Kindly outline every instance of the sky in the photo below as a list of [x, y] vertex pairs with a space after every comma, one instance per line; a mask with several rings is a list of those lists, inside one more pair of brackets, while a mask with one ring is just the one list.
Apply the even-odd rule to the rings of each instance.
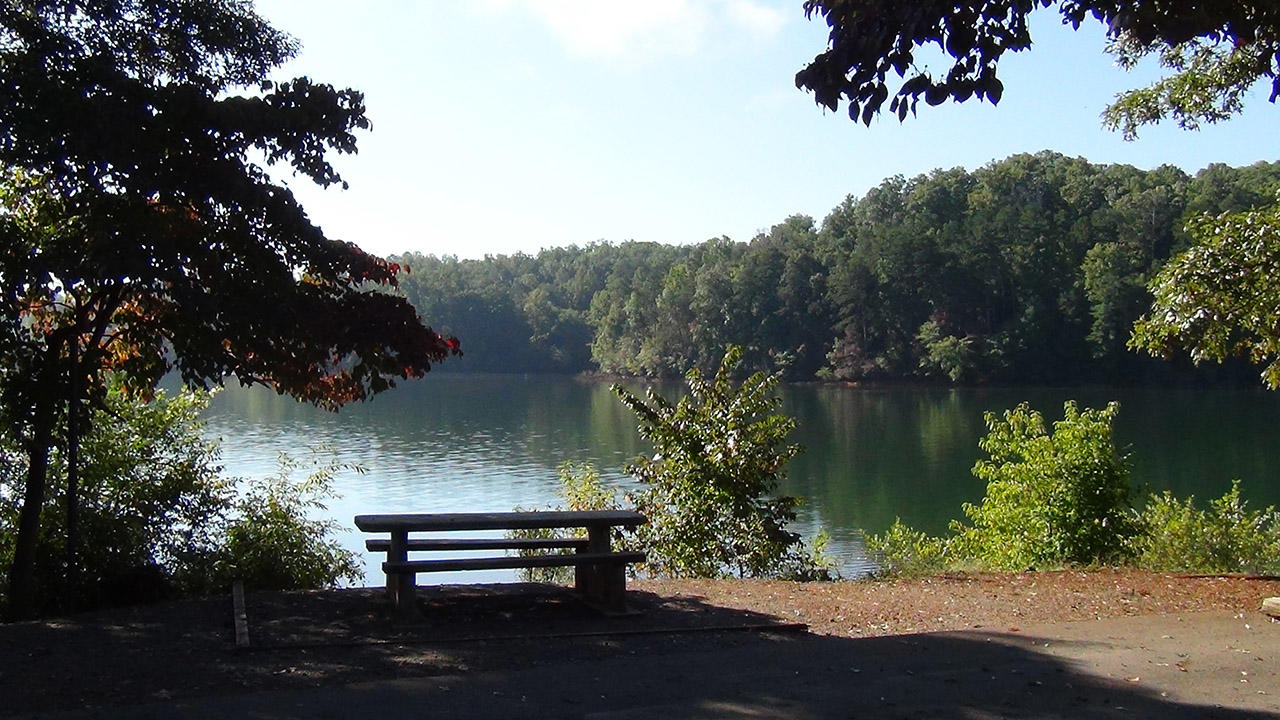
[[277, 72], [276, 80], [298, 76], [363, 91], [373, 130], [358, 135], [359, 154], [333, 157], [349, 188], [320, 190], [301, 177], [282, 177], [325, 233], [380, 255], [410, 251], [473, 258], [595, 242], [648, 241], [683, 245], [723, 236], [743, 242], [797, 213], [821, 220], [848, 195], [860, 196], [886, 178], [960, 166], [972, 170], [1017, 153], [1050, 150], [1100, 163], [1124, 163], [1147, 169], [1170, 163], [1193, 173], [1214, 161], [1237, 166], [1280, 159], [1275, 123], [1280, 108], [1267, 102], [1266, 88], [1254, 88], [1241, 117], [1191, 133], [1170, 124], [1148, 128], [1132, 143], [1102, 128], [1098, 115], [1118, 92], [1150, 82], [1160, 70], [1152, 65], [1127, 74], [1105, 53], [1102, 26], [1094, 22], [1072, 32], [1051, 9], [1032, 16], [1032, 50], [1004, 56], [999, 69], [1006, 90], [998, 107], [976, 101], [925, 108], [902, 124], [888, 113], [867, 127], [820, 107], [793, 83], [795, 73], [826, 47], [826, 22], [806, 19], [800, 0], [648, 0], [628, 3], [576, 0], [257, 0], [258, 13], [302, 43], [300, 54]]

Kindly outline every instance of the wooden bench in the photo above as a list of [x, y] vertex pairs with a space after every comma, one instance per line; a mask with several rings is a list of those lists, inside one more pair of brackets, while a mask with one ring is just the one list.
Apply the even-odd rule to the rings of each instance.
[[[590, 603], [609, 612], [625, 612], [626, 564], [644, 562], [644, 552], [612, 551], [610, 538], [614, 527], [633, 527], [648, 521], [640, 513], [629, 511], [522, 511], [495, 513], [400, 514], [360, 515], [355, 517], [355, 524], [362, 532], [389, 533], [389, 537], [366, 540], [367, 550], [387, 553], [382, 567], [387, 576], [388, 593], [399, 613], [415, 613], [416, 573], [429, 572], [571, 566], [575, 568], [575, 589]], [[411, 532], [433, 532], [542, 529], [567, 529], [586, 528], [587, 538], [409, 538]], [[547, 550], [536, 554], [414, 560], [407, 558], [410, 551], [455, 551], [460, 550]], [[573, 553], [554, 552], [572, 548]]]

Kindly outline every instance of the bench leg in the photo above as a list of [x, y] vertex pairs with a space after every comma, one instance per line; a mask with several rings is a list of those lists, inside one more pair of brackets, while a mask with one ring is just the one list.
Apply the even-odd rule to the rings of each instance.
[[596, 566], [590, 565], [574, 565], [574, 586], [576, 591], [586, 597], [590, 597], [597, 593], [595, 590], [599, 583], [596, 575], [598, 574]]
[[[608, 589], [610, 568], [602, 565], [575, 565], [575, 589], [587, 600], [602, 607], [610, 608], [606, 601], [609, 594]], [[597, 524], [587, 525], [588, 544], [586, 548], [579, 548], [576, 553], [608, 553], [610, 549], [610, 526]]]
[[626, 568], [624, 563], [607, 563], [601, 564], [575, 566], [575, 588], [588, 602], [608, 612], [626, 613], [625, 599]]
[[416, 604], [416, 573], [393, 573], [388, 575], [388, 585], [394, 585], [394, 591], [391, 598], [393, 603], [396, 615], [401, 618], [416, 618], [418, 614]]
[[[416, 573], [387, 573], [387, 591], [394, 605], [396, 614], [402, 618], [416, 616]], [[395, 562], [403, 562], [407, 560], [407, 531], [392, 531], [388, 553], [388, 561]]]
[[600, 576], [600, 605], [609, 611], [622, 613], [626, 611], [625, 599], [626, 591], [626, 567], [624, 563], [611, 563], [599, 568]]

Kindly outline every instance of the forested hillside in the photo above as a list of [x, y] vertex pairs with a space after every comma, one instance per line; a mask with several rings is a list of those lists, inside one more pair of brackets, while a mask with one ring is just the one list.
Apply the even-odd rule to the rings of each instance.
[[789, 379], [887, 380], [932, 378], [945, 382], [1131, 382], [1169, 377], [1177, 369], [1125, 349], [1133, 322], [1150, 304], [1145, 282], [1185, 242], [1184, 221], [1195, 214], [1243, 210], [1274, 203], [1280, 184], [1280, 163], [1261, 163], [1238, 169], [1215, 164], [1192, 176], [1170, 165], [1148, 171], [1044, 153], [1013, 156], [975, 170], [939, 170], [913, 178], [891, 177], [861, 197], [850, 196], [818, 223], [806, 216], [791, 216], [746, 243], [719, 237], [691, 247], [632, 242], [591, 244], [475, 260], [408, 254], [391, 259], [411, 267], [401, 289], [425, 317], [444, 323], [435, 330], [460, 337], [466, 354], [451, 370], [486, 372], [601, 372], [659, 377], [679, 374], [692, 365], [713, 368], [731, 343], [745, 346], [744, 369], [784, 369]]

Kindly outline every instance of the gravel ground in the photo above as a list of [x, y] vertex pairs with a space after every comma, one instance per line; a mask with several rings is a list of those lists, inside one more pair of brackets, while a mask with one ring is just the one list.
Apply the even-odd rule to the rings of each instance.
[[633, 586], [667, 597], [697, 596], [710, 605], [741, 609], [807, 624], [813, 633], [849, 637], [861, 637], [976, 628], [1006, 629], [1025, 624], [1038, 624], [1128, 616], [1193, 612], [1208, 610], [1257, 610], [1263, 597], [1280, 595], [1280, 578], [1250, 578], [1234, 576], [1192, 576], [1153, 573], [1129, 568], [1082, 571], [1068, 570], [1051, 572], [951, 574], [942, 576], [899, 580], [802, 584], [763, 580], [715, 581], [642, 581]]
[[1126, 570], [1098, 570], [1003, 574], [967, 574], [907, 580], [799, 584], [775, 581], [634, 581], [629, 599], [635, 615], [603, 618], [587, 609], [563, 588], [523, 585], [438, 587], [422, 590], [423, 620], [407, 624], [393, 620], [379, 589], [249, 594], [247, 610], [251, 647], [236, 649], [230, 597], [107, 610], [58, 620], [0, 625], [0, 714], [22, 714], [219, 696], [251, 690], [288, 690], [332, 686], [372, 679], [450, 676], [543, 667], [695, 651], [737, 643], [744, 633], [734, 630], [803, 623], [813, 635], [850, 638], [978, 628], [1012, 632], [1025, 625], [1209, 611], [1256, 612], [1263, 597], [1280, 595], [1280, 580], [1231, 577], [1191, 577]]

